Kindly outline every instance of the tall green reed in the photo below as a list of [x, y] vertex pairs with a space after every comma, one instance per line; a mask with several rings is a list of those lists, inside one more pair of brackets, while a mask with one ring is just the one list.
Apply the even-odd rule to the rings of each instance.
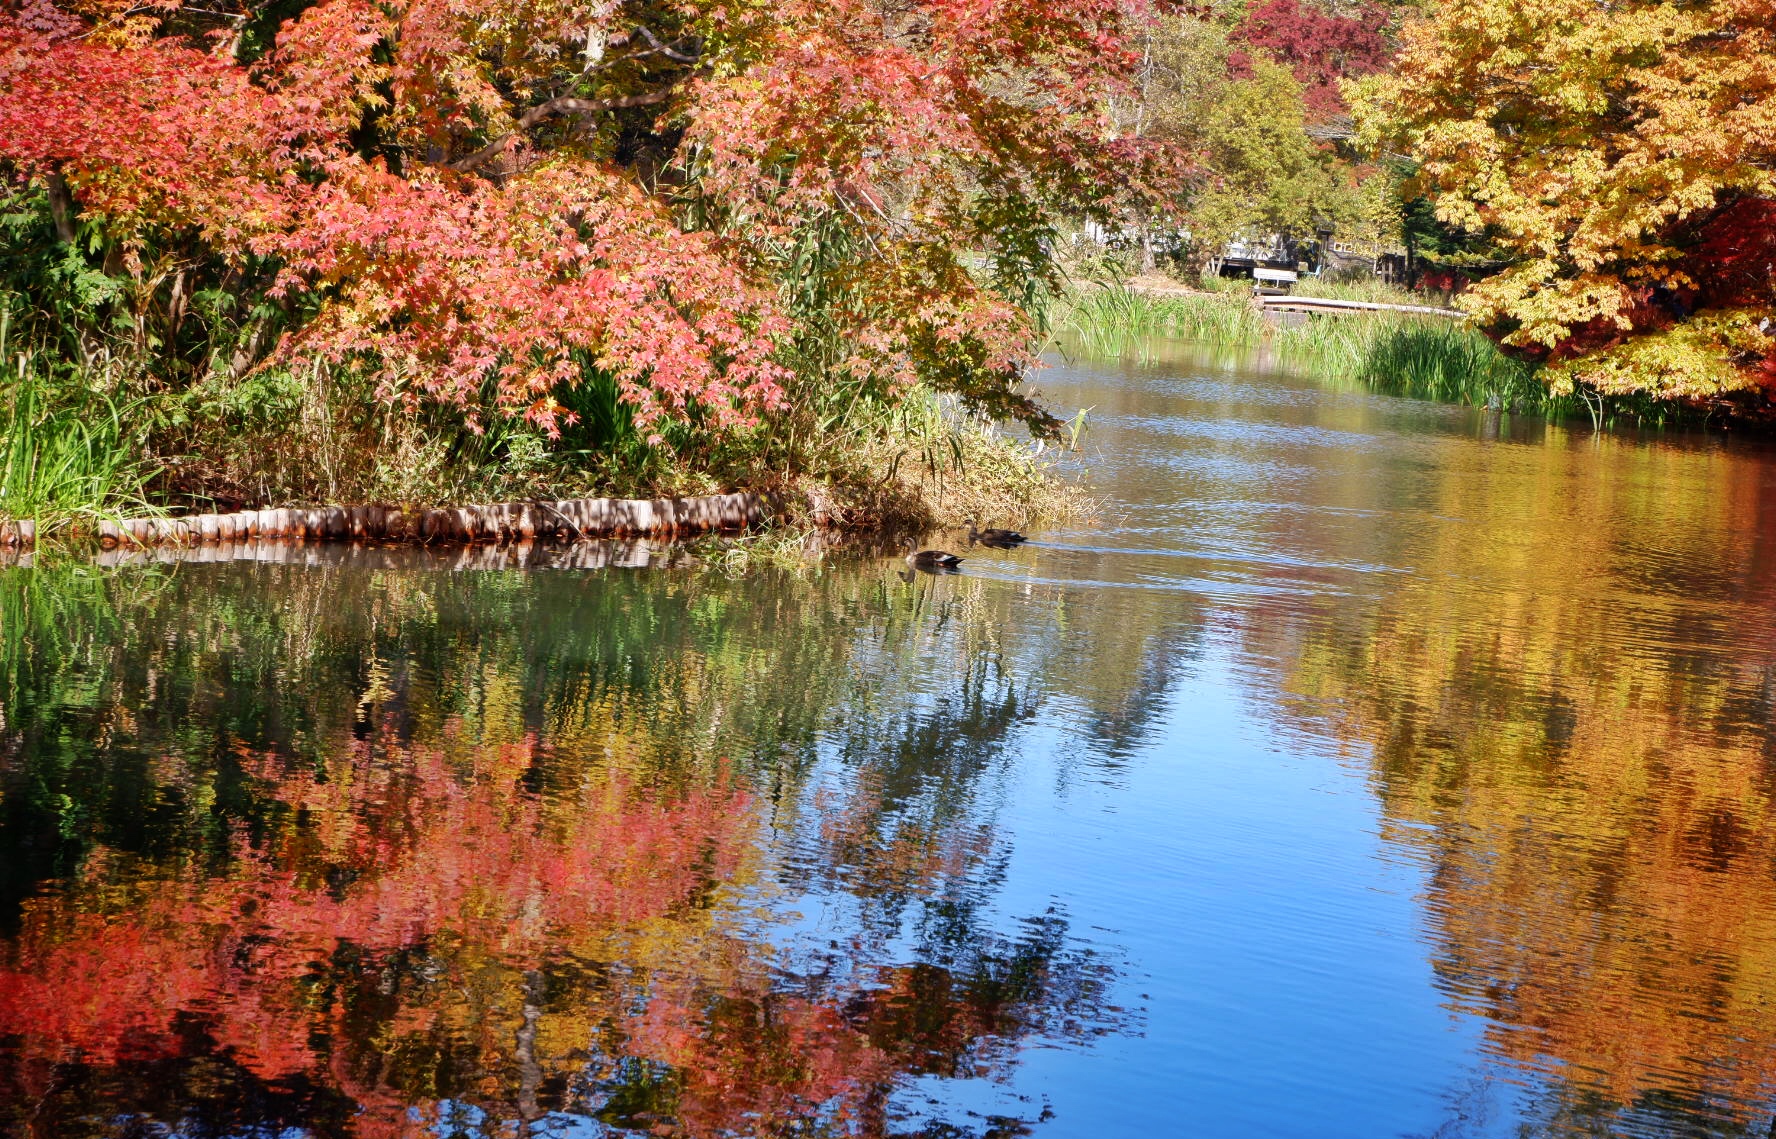
[[1218, 294], [1197, 294], [1181, 296], [1153, 296], [1116, 286], [1073, 295], [1058, 323], [1087, 355], [1114, 358], [1139, 354], [1150, 337], [1169, 337], [1223, 344], [1257, 343], [1264, 331], [1260, 315], [1244, 299]]
[[1491, 339], [1464, 321], [1389, 312], [1317, 317], [1295, 327], [1271, 327], [1245, 294], [1232, 291], [1171, 296], [1137, 293], [1119, 286], [1073, 296], [1062, 320], [1068, 346], [1088, 357], [1149, 359], [1162, 339], [1190, 340], [1213, 348], [1244, 349], [1267, 344], [1278, 359], [1328, 380], [1354, 383], [1389, 394], [1473, 405], [1557, 419], [1587, 417], [1598, 423], [1668, 424], [1692, 417], [1684, 408], [1645, 397], [1591, 397], [1553, 392], [1538, 378], [1536, 366], [1505, 355]]
[[1448, 321], [1378, 321], [1367, 318], [1355, 318], [1363, 326], [1354, 368], [1355, 378], [1373, 388], [1415, 397], [1498, 407], [1552, 407], [1557, 400], [1536, 377], [1533, 366], [1504, 355], [1491, 340], [1467, 324]]
[[143, 458], [141, 433], [131, 422], [136, 406], [116, 400], [106, 389], [97, 365], [76, 365], [62, 375], [53, 374], [33, 351], [8, 352], [6, 316], [0, 313], [0, 475], [0, 517], [35, 520], [39, 535], [61, 530], [81, 520], [96, 520], [149, 511], [144, 487], [155, 472]]

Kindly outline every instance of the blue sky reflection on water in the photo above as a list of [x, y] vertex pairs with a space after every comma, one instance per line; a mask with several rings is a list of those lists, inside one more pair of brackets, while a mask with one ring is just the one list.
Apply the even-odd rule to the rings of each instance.
[[[1359, 1136], [1430, 1131], [1444, 1118], [1443, 1095], [1469, 1070], [1476, 1032], [1443, 1009], [1426, 964], [1416, 897], [1424, 882], [1417, 860], [1384, 851], [1374, 802], [1360, 774], [1323, 741], [1276, 737], [1229, 675], [1238, 673], [1214, 647], [1171, 694], [1153, 739], [1096, 779], [1065, 722], [1035, 733], [1007, 822], [1020, 838], [1003, 901], [1014, 912], [1054, 899], [1122, 948], [1139, 975], [1128, 982], [1145, 1012], [1138, 1038], [1104, 1038], [1083, 1054], [1032, 1052], [1017, 1075], [1019, 1087], [1041, 1088], [1055, 1106], [1054, 1135], [1194, 1133]], [[1070, 754], [1072, 779], [1059, 775], [1056, 761]]]
[[[1040, 1133], [1055, 1136], [1187, 1134], [1355, 1136], [1429, 1134], [1448, 1118], [1450, 1093], [1472, 1077], [1478, 1026], [1444, 1008], [1426, 960], [1419, 895], [1425, 884], [1421, 857], [1385, 844], [1361, 754], [1341, 754], [1339, 741], [1269, 724], [1252, 682], [1270, 663], [1251, 661], [1237, 639], [1209, 635], [1163, 694], [1163, 708], [1136, 743], [1108, 756], [1063, 694], [1020, 737], [1006, 801], [993, 820], [1013, 848], [995, 903], [1005, 916], [1063, 908], [1080, 937], [1113, 951], [1128, 968], [1116, 998], [1141, 1014], [1130, 1034], [1105, 1034], [1089, 1044], [1028, 1048], [1007, 1088], [981, 1087], [975, 1110], [1006, 1113], [1008, 1104], [1041, 1104], [1054, 1113]], [[926, 1089], [915, 1084], [903, 1098], [912, 1105]]]

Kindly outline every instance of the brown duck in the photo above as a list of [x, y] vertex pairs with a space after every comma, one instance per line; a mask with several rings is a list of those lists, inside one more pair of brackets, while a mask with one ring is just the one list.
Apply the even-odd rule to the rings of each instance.
[[926, 549], [924, 550], [914, 550], [908, 553], [905, 560], [909, 566], [925, 570], [954, 569], [964, 560], [959, 556], [942, 550]]
[[969, 541], [990, 547], [1003, 548], [1010, 548], [1027, 541], [1027, 537], [1017, 531], [999, 528], [977, 529], [976, 520], [971, 518], [967, 520], [969, 528]]

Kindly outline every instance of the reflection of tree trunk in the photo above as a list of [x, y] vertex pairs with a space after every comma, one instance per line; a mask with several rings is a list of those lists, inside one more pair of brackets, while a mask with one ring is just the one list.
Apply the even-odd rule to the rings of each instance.
[[890, 1121], [888, 1115], [889, 1098], [887, 1088], [879, 1084], [873, 1084], [867, 1091], [860, 1106], [859, 1114], [860, 1134], [872, 1136], [889, 1134]]
[[[61, 1077], [58, 1068], [51, 1068], [47, 1085], [36, 1098], [36, 1107], [26, 1122], [28, 1139], [55, 1139], [55, 1135], [50, 1126], [50, 1121], [44, 1118], [45, 1109], [50, 1105], [56, 1093], [60, 1090]], [[34, 1082], [27, 1078], [27, 1083]]]
[[515, 1053], [519, 1076], [517, 1107], [520, 1118], [526, 1126], [523, 1132], [528, 1133], [528, 1125], [541, 1117], [543, 1113], [537, 1100], [542, 1081], [542, 1070], [536, 1058], [535, 1049], [543, 981], [541, 971], [533, 970], [526, 973], [522, 1011], [522, 1022], [516, 1034]]

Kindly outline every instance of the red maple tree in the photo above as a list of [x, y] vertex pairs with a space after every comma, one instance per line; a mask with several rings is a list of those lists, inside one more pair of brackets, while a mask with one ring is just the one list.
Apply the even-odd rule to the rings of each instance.
[[306, 316], [277, 357], [364, 369], [389, 401], [442, 400], [474, 416], [487, 401], [553, 428], [565, 411], [555, 397], [592, 365], [613, 377], [643, 422], [692, 413], [717, 426], [743, 424], [787, 398], [797, 341], [813, 327], [847, 353], [825, 370], [893, 386], [922, 378], [996, 413], [1042, 418], [1016, 387], [1031, 341], [1027, 316], [972, 267], [983, 251], [999, 276], [1035, 281], [1050, 272], [1045, 236], [1057, 210], [1101, 211], [1142, 167], [1140, 144], [1110, 138], [1101, 119], [1102, 94], [1126, 82], [1132, 62], [1124, 41], [1136, 0], [921, 0], [888, 6], [869, 0], [602, 0], [598, 3], [322, 0], [284, 21], [262, 0], [198, 7], [39, 0], [0, 19], [0, 155], [26, 177], [53, 181], [132, 256], [173, 244], [236, 268], [252, 259], [277, 267], [268, 295]]
[[1339, 89], [1339, 80], [1375, 73], [1384, 67], [1393, 52], [1384, 34], [1389, 15], [1379, 3], [1358, 3], [1347, 16], [1334, 14], [1304, 0], [1265, 0], [1249, 9], [1231, 37], [1289, 67], [1303, 88], [1303, 97], [1310, 119], [1323, 120], [1345, 114], [1347, 109]]

